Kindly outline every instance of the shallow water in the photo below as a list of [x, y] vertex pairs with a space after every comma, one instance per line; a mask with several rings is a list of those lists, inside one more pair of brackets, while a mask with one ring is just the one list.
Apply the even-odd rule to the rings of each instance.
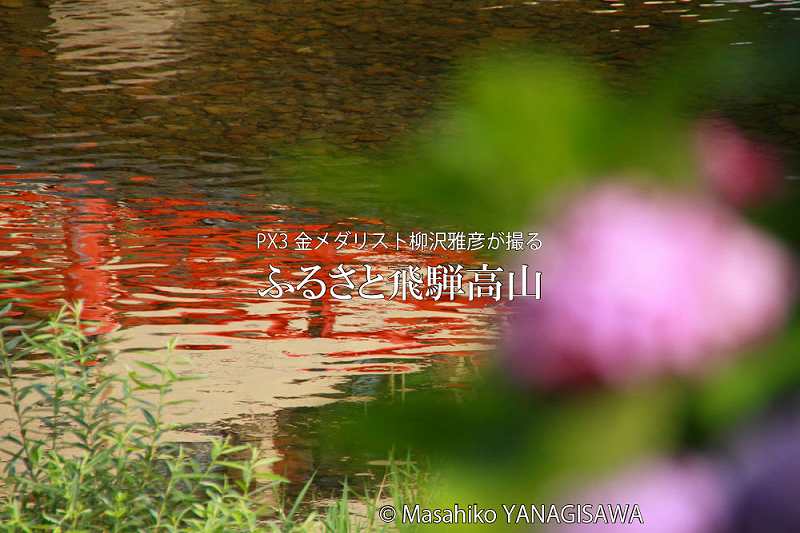
[[[117, 331], [121, 349], [146, 348], [150, 357], [178, 334], [177, 352], [188, 357], [190, 369], [208, 374], [208, 380], [179, 391], [198, 403], [178, 417], [194, 422], [197, 433], [231, 433], [286, 458], [281, 466], [299, 478], [319, 467], [325, 475], [343, 471], [363, 473], [365, 461], [315, 456], [306, 420], [318, 416], [311, 407], [334, 401], [362, 401], [379, 394], [403, 393], [412, 388], [456, 385], [471, 359], [491, 345], [490, 307], [465, 303], [443, 306], [391, 302], [268, 300], [256, 296], [268, 264], [294, 265], [300, 260], [333, 266], [343, 261], [341, 253], [269, 254], [256, 248], [256, 231], [382, 231], [380, 220], [342, 219], [295, 196], [292, 183], [314, 177], [283, 175], [279, 163], [297, 156], [296, 147], [312, 142], [368, 153], [422, 123], [435, 102], [448, 102], [445, 77], [458, 58], [524, 43], [570, 52], [621, 79], [650, 62], [658, 50], [675, 45], [686, 28], [725, 24], [747, 12], [759, 12], [764, 21], [800, 17], [800, 2], [694, 1], [606, 2], [342, 2], [130, 0], [52, 1], [0, 0], [0, 41], [4, 71], [0, 79], [0, 265], [18, 278], [38, 280], [38, 286], [12, 295], [27, 298], [26, 309], [40, 314], [55, 308], [59, 298], [85, 300], [88, 318], [98, 321], [103, 331]], [[347, 259], [400, 265], [426, 258], [399, 252], [347, 255]], [[743, 33], [735, 44], [747, 44], [751, 36]], [[414, 373], [413, 387], [400, 380]], [[467, 262], [475, 259], [462, 255], [451, 259]]]

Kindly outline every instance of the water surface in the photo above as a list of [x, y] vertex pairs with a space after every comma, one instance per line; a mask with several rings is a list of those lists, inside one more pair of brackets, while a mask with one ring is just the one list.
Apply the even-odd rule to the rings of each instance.
[[[29, 312], [42, 314], [57, 308], [59, 299], [84, 299], [87, 317], [98, 322], [102, 333], [117, 332], [124, 359], [135, 347], [149, 350], [144, 357], [157, 357], [169, 338], [179, 336], [176, 351], [191, 362], [186, 369], [208, 374], [208, 380], [179, 391], [197, 404], [177, 416], [194, 423], [199, 434], [228, 432], [285, 458], [281, 466], [300, 480], [311, 471], [365, 473], [364, 459], [316, 457], [307, 419], [318, 416], [312, 407], [334, 401], [364, 401], [376, 395], [409, 393], [413, 388], [455, 386], [491, 343], [491, 308], [481, 304], [434, 305], [398, 302], [267, 300], [256, 296], [268, 264], [294, 265], [303, 260], [332, 267], [343, 261], [370, 261], [400, 265], [434, 259], [406, 253], [266, 253], [255, 248], [256, 231], [381, 231], [381, 220], [342, 218], [294, 195], [294, 183], [314, 176], [288, 176], [278, 170], [308, 142], [368, 153], [424, 123], [434, 104], [447, 105], [446, 76], [459, 58], [528, 43], [573, 54], [620, 81], [652, 62], [660, 50], [680, 44], [686, 30], [731, 23], [744, 14], [758, 13], [764, 22], [799, 17], [800, 2], [591, 1], [489, 2], [338, 2], [167, 0], [0, 0], [0, 42], [4, 75], [0, 76], [0, 265], [16, 277], [39, 281], [35, 288], [15, 291]], [[752, 36], [743, 32], [732, 45], [748, 45]], [[475, 259], [464, 255], [450, 259], [467, 262]]]

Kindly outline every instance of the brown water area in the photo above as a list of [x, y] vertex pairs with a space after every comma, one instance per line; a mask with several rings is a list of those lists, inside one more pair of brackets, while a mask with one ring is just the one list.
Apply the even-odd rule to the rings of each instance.
[[[116, 336], [123, 366], [128, 358], [160, 358], [168, 339], [178, 336], [176, 351], [188, 361], [184, 371], [207, 374], [207, 380], [187, 384], [178, 394], [196, 402], [174, 416], [193, 425], [184, 438], [197, 441], [210, 434], [228, 434], [284, 458], [278, 467], [298, 480], [318, 469], [325, 475], [370, 473], [368, 462], [316, 456], [308, 421], [319, 415], [312, 408], [333, 402], [362, 402], [378, 395], [411, 393], [418, 387], [455, 387], [492, 343], [490, 304], [463, 301], [445, 304], [260, 298], [268, 264], [287, 266], [307, 262], [333, 267], [344, 261], [396, 265], [431, 262], [434, 258], [402, 252], [267, 252], [256, 248], [256, 232], [278, 230], [294, 232], [384, 231], [380, 220], [341, 218], [293, 196], [293, 182], [314, 177], [284, 175], [277, 164], [297, 156], [293, 148], [312, 142], [357, 152], [370, 152], [422, 124], [435, 105], [448, 105], [447, 75], [460, 58], [526, 43], [570, 53], [619, 79], [650, 62], [657, 52], [674, 44], [687, 28], [725, 24], [746, 12], [760, 12], [766, 20], [800, 17], [800, 2], [590, 1], [542, 1], [499, 3], [487, 1], [367, 1], [357, 2], [201, 0], [0, 0], [0, 43], [3, 71], [0, 81], [0, 269], [39, 283], [10, 295], [24, 298], [25, 312], [42, 315], [57, 308], [61, 299], [84, 299], [87, 318], [96, 321], [101, 332]], [[467, 264], [477, 259], [463, 254], [446, 258]]]

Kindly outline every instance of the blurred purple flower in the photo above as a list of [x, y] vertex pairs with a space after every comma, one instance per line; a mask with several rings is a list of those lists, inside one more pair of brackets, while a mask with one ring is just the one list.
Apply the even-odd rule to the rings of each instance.
[[546, 387], [590, 381], [619, 383], [663, 372], [686, 374], [701, 370], [716, 356], [724, 355], [775, 330], [786, 316], [793, 294], [793, 265], [779, 244], [740, 221], [732, 212], [701, 199], [647, 192], [620, 185], [608, 185], [579, 196], [544, 233], [545, 245], [526, 259], [531, 277], [536, 270], [542, 271], [542, 300], [516, 299], [509, 320], [506, 362], [513, 375], [526, 382]]
[[559, 533], [571, 533], [608, 531], [619, 532], [636, 531], [654, 533], [717, 533], [724, 521], [724, 513], [726, 509], [723, 481], [714, 465], [698, 458], [693, 458], [682, 461], [653, 463], [615, 478], [571, 499], [582, 504], [590, 503], [594, 506], [603, 505], [639, 505], [643, 524], [636, 520], [624, 524], [604, 522], [562, 525], [552, 529]]
[[738, 207], [745, 207], [756, 203], [775, 193], [782, 183], [783, 171], [781, 161], [776, 149], [768, 145], [751, 140], [731, 122], [719, 119], [707, 119], [698, 123], [695, 132], [696, 146], [701, 171], [713, 189], [725, 200]]
[[732, 504], [730, 526], [726, 533], [797, 533], [800, 529], [800, 506], [797, 501], [800, 496], [800, 418], [781, 420], [771, 428], [753, 433], [750, 438], [740, 443], [735, 454], [735, 462], [729, 484], [732, 488]]

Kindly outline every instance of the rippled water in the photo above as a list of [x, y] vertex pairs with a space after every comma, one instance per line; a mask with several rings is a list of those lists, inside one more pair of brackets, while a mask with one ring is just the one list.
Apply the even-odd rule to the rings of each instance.
[[[337, 400], [358, 400], [400, 388], [399, 376], [424, 371], [418, 386], [436, 386], [457, 380], [467, 358], [481, 352], [491, 340], [487, 328], [490, 310], [480, 305], [433, 306], [407, 303], [268, 301], [255, 296], [268, 263], [292, 265], [299, 257], [260, 253], [254, 244], [257, 230], [319, 231], [381, 228], [379, 220], [338, 219], [292, 197], [292, 180], [314, 180], [278, 174], [276, 162], [292, 156], [297, 145], [314, 140], [350, 150], [370, 150], [416, 126], [436, 101], [448, 100], [442, 81], [455, 59], [491, 48], [529, 42], [573, 52], [602, 69], [624, 74], [650, 61], [656, 51], [676, 43], [685, 28], [721, 24], [756, 11], [765, 20], [800, 17], [800, 2], [591, 1], [489, 2], [330, 2], [171, 0], [0, 0], [0, 42], [4, 71], [0, 79], [0, 266], [39, 283], [34, 289], [16, 291], [36, 313], [54, 309], [58, 298], [85, 299], [88, 318], [98, 321], [104, 331], [118, 330], [121, 348], [159, 349], [174, 335], [181, 336], [176, 349], [210, 378], [180, 393], [199, 402], [182, 416], [202, 431], [229, 431], [285, 456], [283, 467], [300, 475], [320, 466], [334, 472], [333, 458], [315, 458], [303, 420], [317, 415], [306, 408]], [[343, 258], [331, 252], [299, 258], [333, 266]], [[399, 264], [425, 259], [397, 252], [377, 260]], [[747, 44], [751, 36], [742, 34], [738, 44]]]

